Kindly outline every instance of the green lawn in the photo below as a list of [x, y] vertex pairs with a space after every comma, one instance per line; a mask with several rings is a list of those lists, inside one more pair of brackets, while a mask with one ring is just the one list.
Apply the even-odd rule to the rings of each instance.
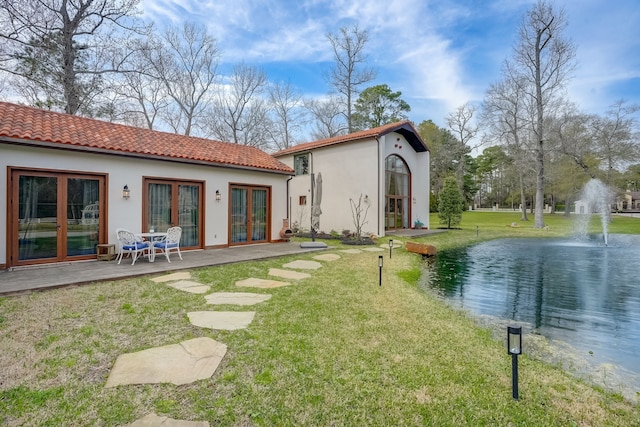
[[[383, 286], [378, 286], [378, 253], [341, 254], [341, 259], [329, 263], [295, 286], [255, 291], [273, 294], [271, 300], [253, 307], [207, 306], [203, 296], [188, 294], [141, 278], [0, 298], [0, 425], [123, 425], [152, 412], [175, 419], [208, 420], [212, 426], [401, 426], [516, 426], [639, 426], [639, 407], [576, 379], [558, 368], [529, 358], [526, 354], [520, 357], [520, 401], [511, 399], [511, 362], [503, 343], [494, 339], [489, 331], [476, 326], [472, 320], [416, 287], [424, 263], [419, 256], [397, 249], [390, 260], [384, 251]], [[213, 378], [182, 386], [164, 385], [122, 386], [105, 390], [104, 384], [117, 355], [207, 335], [226, 344], [229, 350]], [[519, 222], [519, 214], [465, 212], [460, 229], [419, 239], [442, 249], [497, 237], [516, 236], [543, 237], [566, 234], [572, 225], [560, 215], [548, 217], [549, 230], [534, 230], [531, 224]], [[267, 278], [268, 269], [295, 259], [311, 259], [312, 254], [194, 270], [194, 278], [212, 286], [212, 291], [236, 291], [235, 281], [250, 277]], [[188, 310], [257, 310], [256, 318], [247, 330], [213, 331], [192, 326], [186, 316]], [[640, 232], [640, 219], [613, 218], [611, 232]], [[438, 227], [437, 217], [432, 217], [431, 227]], [[506, 226], [518, 221], [518, 228]]]

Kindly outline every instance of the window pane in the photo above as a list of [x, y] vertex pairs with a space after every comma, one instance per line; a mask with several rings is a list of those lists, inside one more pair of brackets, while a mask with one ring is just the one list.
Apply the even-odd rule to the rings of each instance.
[[248, 208], [247, 203], [247, 190], [242, 188], [232, 188], [231, 225], [231, 242], [247, 242], [247, 213]]
[[96, 254], [96, 246], [99, 242], [99, 180], [85, 179], [69, 178], [67, 182], [67, 256]]
[[180, 245], [184, 247], [195, 246], [199, 246], [198, 238], [199, 234], [199, 187], [192, 185], [179, 185], [178, 190], [178, 207], [179, 217], [178, 224], [182, 229], [182, 233]]
[[294, 165], [295, 175], [305, 175], [309, 173], [309, 166], [308, 162], [309, 158], [307, 153], [302, 155], [298, 155], [294, 156]]
[[[148, 223], [149, 229], [154, 228], [154, 231], [159, 232], [165, 232], [171, 225], [171, 212], [172, 190], [172, 185], [168, 184], [150, 183], [149, 186]], [[181, 240], [181, 246], [187, 246], [183, 245]]]
[[18, 260], [25, 260], [57, 257], [57, 189], [58, 179], [54, 177], [19, 176], [18, 215]]
[[258, 190], [257, 189], [252, 191], [253, 196], [252, 199], [252, 241], [263, 241], [267, 240], [267, 191], [262, 189]]

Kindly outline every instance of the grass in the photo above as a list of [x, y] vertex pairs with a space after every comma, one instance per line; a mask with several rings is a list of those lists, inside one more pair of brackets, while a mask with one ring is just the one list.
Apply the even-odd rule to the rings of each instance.
[[[416, 287], [424, 266], [420, 257], [396, 248], [390, 260], [386, 252], [343, 255], [294, 286], [258, 291], [273, 294], [271, 299], [250, 309], [258, 312], [248, 329], [233, 331], [213, 331], [190, 325], [186, 312], [204, 310], [248, 310], [244, 307], [206, 305], [203, 296], [189, 294], [140, 278], [0, 298], [0, 425], [125, 425], [151, 412], [177, 419], [202, 420], [221, 426], [431, 425], [640, 426], [639, 408], [617, 396], [579, 381], [556, 367], [522, 356], [520, 360], [520, 401], [511, 400], [511, 362], [503, 346], [462, 312], [454, 310]], [[166, 384], [103, 388], [117, 355], [202, 336], [210, 337], [226, 344], [229, 350], [213, 378], [182, 386]], [[571, 224], [558, 215], [548, 218], [549, 230], [538, 230], [519, 221], [519, 214], [465, 212], [460, 229], [419, 239], [442, 249], [493, 238], [510, 236], [543, 237], [569, 233]], [[250, 277], [267, 278], [268, 269], [295, 259], [311, 259], [310, 254], [193, 270], [193, 277], [212, 286], [212, 291], [236, 291], [235, 281]], [[611, 232], [640, 232], [640, 220], [614, 217]], [[378, 286], [377, 254], [385, 254], [382, 286]], [[505, 226], [518, 221], [519, 228]]]

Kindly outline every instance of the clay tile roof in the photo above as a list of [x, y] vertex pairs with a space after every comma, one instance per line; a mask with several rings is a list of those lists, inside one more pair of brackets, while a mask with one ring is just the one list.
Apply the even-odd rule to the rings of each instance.
[[293, 170], [267, 153], [253, 147], [133, 127], [33, 108], [4, 102], [0, 102], [0, 139], [11, 138], [13, 143], [45, 145], [51, 147], [94, 151], [191, 163], [206, 164], [256, 170], [264, 170], [293, 175]]
[[349, 134], [321, 140], [299, 144], [295, 146], [279, 151], [273, 154], [275, 158], [297, 153], [311, 151], [315, 149], [350, 142], [366, 139], [377, 138], [393, 132], [399, 133], [406, 138], [415, 151], [419, 152], [430, 151], [410, 121], [404, 121], [387, 124], [382, 126]]

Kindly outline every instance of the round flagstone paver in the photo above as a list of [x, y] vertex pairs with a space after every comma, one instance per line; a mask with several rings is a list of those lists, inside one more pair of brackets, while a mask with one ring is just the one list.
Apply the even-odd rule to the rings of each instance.
[[268, 274], [268, 275], [273, 276], [297, 280], [303, 279], [311, 277], [311, 274], [295, 271], [278, 269], [274, 268], [270, 268]]
[[187, 384], [202, 379], [210, 378], [216, 370], [227, 351], [227, 346], [210, 338], [201, 337], [166, 346], [158, 347], [118, 356], [107, 380], [105, 387], [112, 387], [129, 384], [147, 384], [170, 383], [177, 385]]
[[284, 268], [303, 269], [309, 269], [313, 270], [318, 269], [322, 267], [322, 264], [316, 261], [304, 260], [297, 260], [283, 265]]
[[362, 249], [363, 251], [374, 252], [379, 252], [384, 251], [384, 249], [377, 247], [367, 247]]
[[224, 304], [243, 305], [254, 305], [269, 300], [273, 295], [267, 294], [236, 292], [217, 292], [204, 296], [208, 304], [216, 304], [220, 305]]
[[255, 316], [255, 312], [233, 312], [211, 311], [200, 311], [196, 312], [191, 312], [187, 313], [190, 321], [193, 325], [205, 328], [220, 330], [234, 330], [246, 328], [251, 322]]
[[249, 278], [235, 282], [236, 286], [243, 287], [266, 288], [275, 288], [285, 286], [289, 286], [293, 283], [273, 280], [267, 279], [253, 278]]
[[335, 254], [321, 254], [319, 255], [313, 256], [314, 259], [324, 261], [333, 261], [337, 260], [341, 258], [339, 255]]
[[344, 250], [339, 251], [341, 252], [351, 254], [358, 254], [362, 253], [362, 251], [358, 249], [348, 249]]
[[211, 425], [206, 421], [194, 421], [178, 420], [154, 414], [149, 414], [144, 417], [139, 419], [128, 425], [130, 427], [208, 427]]
[[191, 277], [190, 272], [176, 272], [178, 273], [174, 273], [150, 279], [156, 283], [162, 283], [172, 281], [183, 280], [190, 279]]
[[176, 282], [168, 283], [168, 286], [180, 290], [191, 293], [198, 294], [202, 294], [206, 293], [210, 290], [210, 286], [197, 282], [185, 280], [183, 280]]

